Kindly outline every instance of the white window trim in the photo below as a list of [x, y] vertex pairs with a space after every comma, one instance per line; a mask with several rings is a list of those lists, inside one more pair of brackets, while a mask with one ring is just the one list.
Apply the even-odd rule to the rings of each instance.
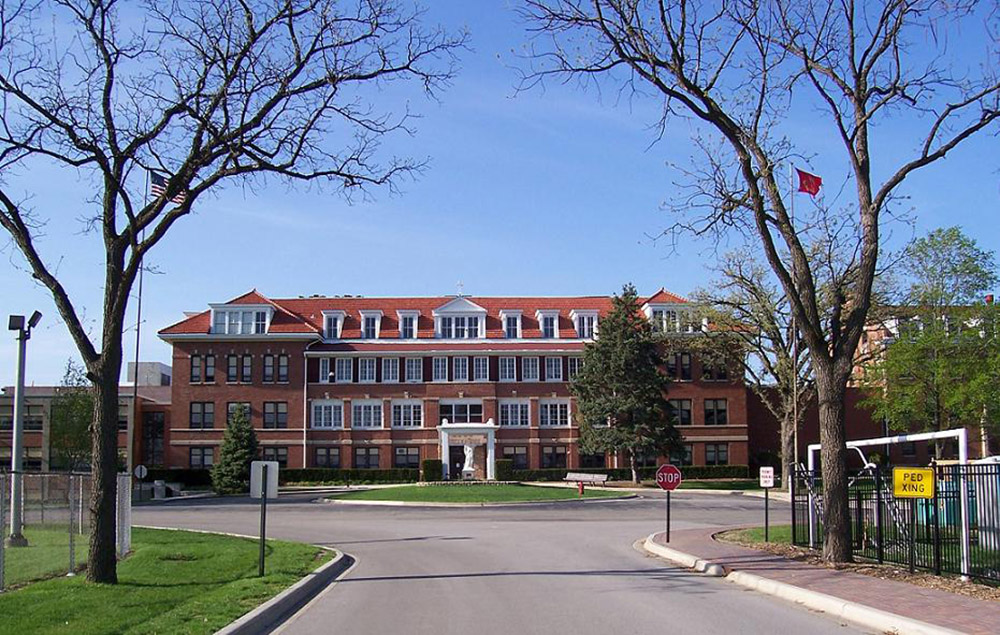
[[[395, 429], [423, 429], [425, 421], [423, 401], [419, 399], [393, 399], [390, 404], [389, 421], [390, 428]], [[399, 426], [395, 425], [394, 410], [396, 406], [415, 406], [419, 408], [420, 416], [420, 426]]]
[[[403, 378], [403, 383], [413, 383], [411, 384], [423, 383], [423, 357], [403, 357], [403, 369], [404, 373]], [[416, 359], [419, 363], [419, 378], [411, 379], [409, 375], [409, 362]]]
[[[418, 338], [420, 310], [396, 310], [399, 327], [399, 338], [408, 340], [412, 339], [414, 340]], [[410, 317], [414, 319], [413, 338], [403, 338], [403, 322], [405, 317]]]
[[361, 339], [373, 339], [371, 338], [365, 338], [365, 324], [366, 318], [375, 318], [375, 339], [380, 339], [380, 331], [383, 314], [382, 310], [359, 310], [359, 313], [361, 321]]
[[[385, 414], [383, 401], [379, 399], [354, 399], [351, 403], [351, 429], [384, 429]], [[354, 416], [354, 411], [355, 407], [376, 407], [376, 405], [379, 409], [380, 418], [376, 425], [372, 426], [358, 426]]]
[[[334, 363], [334, 383], [344, 384], [354, 383], [353, 362], [352, 358], [346, 357], [338, 357]], [[348, 367], [348, 376], [346, 380], [341, 380], [337, 372], [338, 363], [342, 360], [346, 360]]]
[[[526, 357], [522, 357], [522, 382], [540, 382], [542, 358], [537, 356], [528, 356]], [[533, 378], [529, 378], [526, 374], [525, 369], [526, 367], [525, 362], [531, 359], [537, 360], [535, 363], [536, 373]]]
[[514, 310], [504, 309], [499, 312], [499, 316], [501, 321], [503, 333], [505, 338], [507, 337], [507, 318], [510, 317], [516, 318], [517, 322], [517, 329], [516, 338], [520, 339], [523, 337], [522, 332], [522, 310]]
[[[399, 383], [399, 375], [400, 357], [386, 357], [382, 359], [382, 383]], [[396, 365], [396, 372], [395, 379], [386, 379], [386, 369], [393, 361]]]
[[[327, 384], [332, 383], [331, 378], [332, 373], [331, 369], [333, 368], [332, 359], [334, 358], [326, 357], [319, 358], [318, 379], [319, 383]], [[326, 371], [324, 374], [324, 365], [326, 367]]]
[[[477, 382], [489, 382], [489, 357], [485, 356], [474, 356], [472, 359], [472, 363], [473, 377], [472, 381]], [[477, 376], [477, 367], [479, 361], [485, 361], [485, 376], [481, 377]]]
[[[371, 357], [360, 357], [358, 360], [358, 383], [369, 384], [376, 383], [377, 377], [377, 358]], [[371, 379], [363, 379], [362, 366], [364, 362], [369, 360], [371, 361]]]
[[[322, 311], [323, 321], [324, 338], [330, 340], [340, 339], [341, 337], [344, 321], [346, 317], [346, 311], [335, 310], [333, 311]], [[326, 329], [327, 317], [338, 317], [338, 324], [336, 333], [332, 334], [328, 333]]]
[[[448, 381], [448, 374], [449, 366], [448, 357], [444, 356], [436, 356], [432, 358], [432, 376], [431, 381], [435, 383], [443, 383]], [[438, 364], [442, 359], [444, 362], [444, 374], [443, 378], [438, 378], [436, 373]]]
[[[532, 424], [532, 417], [531, 413], [530, 400], [526, 399], [513, 399], [504, 398], [498, 399], [497, 408], [497, 419], [498, 425], [507, 428], [516, 428], [523, 429], [530, 428]], [[501, 413], [501, 407], [505, 405], [510, 405], [527, 406], [528, 416], [528, 421], [527, 425], [504, 425]]]
[[[272, 319], [274, 312], [274, 307], [267, 304], [210, 304], [210, 332], [214, 335], [219, 335], [249, 337], [265, 335], [269, 332]], [[263, 333], [229, 333], [229, 320], [228, 313], [232, 312], [241, 313], [247, 311], [253, 313], [254, 317], [251, 328], [255, 330], [256, 314], [259, 310], [265, 312], [265, 329]], [[225, 330], [221, 334], [215, 330], [216, 316], [217, 313], [227, 313], [225, 322], [226, 326]], [[238, 324], [242, 323], [237, 319]]]
[[575, 361], [577, 368], [577, 375], [582, 370], [583, 364], [583, 356], [568, 356], [566, 364], [566, 375], [565, 380], [570, 381], [573, 379], [572, 374], [570, 371]]
[[[545, 382], [565, 382], [563, 367], [562, 357], [558, 356], [544, 356], [545, 374]], [[549, 360], [559, 360], [559, 378], [557, 379], [550, 378], [548, 370], [549, 368]]]
[[[571, 404], [569, 399], [539, 399], [539, 427], [550, 428], [568, 428], [573, 426], [573, 417]], [[567, 423], [564, 425], [560, 424], [556, 425], [548, 424], [543, 425], [542, 411], [544, 407], [554, 405], [562, 405], [562, 404], [566, 405], [567, 411]]]
[[[435, 316], [435, 338], [442, 339], [461, 341], [481, 339], [485, 339], [486, 319], [486, 312], [470, 312], [468, 313], [449, 313]], [[469, 318], [477, 318], [477, 331], [475, 337], [468, 337], [458, 338], [454, 337], [454, 318], [464, 318], [467, 324]], [[441, 322], [443, 318], [451, 318], [453, 325], [451, 338], [443, 338]], [[468, 333], [468, 326], [466, 326], [466, 333]]]
[[[498, 362], [498, 381], [504, 383], [517, 382], [517, 356], [500, 356]], [[512, 365], [513, 375], [509, 378], [504, 378], [503, 367], [504, 369], [504, 360], [510, 360], [514, 363]]]
[[[559, 316], [559, 310], [540, 309], [536, 311], [536, 319], [538, 320], [539, 330], [543, 339], [560, 339]], [[548, 317], [552, 317], [555, 319], [553, 337], [549, 338], [544, 338], [544, 319]]]
[[[326, 430], [337, 429], [343, 429], [344, 418], [343, 407], [343, 400], [335, 399], [313, 399], [310, 404], [310, 429]], [[340, 406], [340, 417], [339, 424], [335, 424], [330, 426], [316, 426], [315, 408], [318, 406]]]
[[[458, 382], [470, 382], [470, 375], [469, 356], [457, 356], [452, 358], [451, 365], [452, 363], [453, 381]], [[456, 360], [461, 358], [465, 360], [465, 371], [464, 376], [460, 377], [458, 376]]]
[[[575, 309], [570, 311], [570, 318], [574, 325], [574, 327], [578, 339], [594, 339], [598, 336], [599, 311], [595, 310], [579, 310]], [[593, 318], [594, 322], [593, 329], [593, 337], [585, 337], [581, 334], [580, 323], [580, 318]]]

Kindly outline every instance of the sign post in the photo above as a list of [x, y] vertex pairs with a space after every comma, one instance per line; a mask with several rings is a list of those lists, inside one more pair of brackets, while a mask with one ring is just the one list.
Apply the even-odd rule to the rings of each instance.
[[910, 574], [915, 571], [915, 563], [916, 517], [917, 513], [916, 502], [917, 498], [930, 499], [935, 498], [935, 468], [893, 467], [893, 493], [896, 498], [911, 498], [911, 515], [909, 565]]
[[252, 461], [251, 466], [250, 498], [261, 498], [259, 557], [258, 576], [264, 577], [266, 523], [267, 498], [277, 498], [278, 492], [278, 476], [279, 464], [275, 461]]
[[139, 464], [134, 468], [133, 473], [135, 477], [139, 482], [139, 501], [141, 502], [143, 499], [143, 492], [142, 483], [148, 474], [148, 470], [145, 465]]
[[668, 544], [670, 541], [670, 530], [671, 526], [670, 507], [670, 493], [680, 485], [682, 481], [682, 476], [680, 470], [675, 466], [668, 464], [664, 464], [659, 467], [656, 473], [656, 484], [667, 493], [665, 501], [666, 509], [666, 516], [665, 539]]
[[764, 489], [765, 494], [764, 499], [764, 514], [765, 518], [764, 531], [765, 542], [769, 542], [769, 489], [774, 487], [774, 467], [760, 467], [759, 474], [759, 481], [760, 487]]

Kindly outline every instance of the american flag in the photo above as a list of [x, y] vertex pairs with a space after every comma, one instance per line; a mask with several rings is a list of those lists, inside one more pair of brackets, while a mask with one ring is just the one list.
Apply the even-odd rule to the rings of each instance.
[[[167, 182], [166, 178], [150, 170], [150, 181], [151, 185], [150, 189], [153, 196], [160, 197], [166, 195]], [[186, 199], [186, 191], [181, 191], [169, 200], [177, 205], [184, 203]]]

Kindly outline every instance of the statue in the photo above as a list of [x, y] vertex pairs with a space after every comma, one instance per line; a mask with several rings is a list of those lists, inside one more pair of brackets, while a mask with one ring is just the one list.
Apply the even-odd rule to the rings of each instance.
[[464, 447], [464, 453], [465, 461], [463, 467], [463, 473], [468, 472], [474, 471], [474, 446], [470, 444], [466, 444]]

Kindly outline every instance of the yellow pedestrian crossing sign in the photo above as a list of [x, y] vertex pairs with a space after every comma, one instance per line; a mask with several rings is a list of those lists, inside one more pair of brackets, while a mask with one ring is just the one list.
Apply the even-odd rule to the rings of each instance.
[[898, 498], [933, 498], [935, 485], [934, 468], [893, 467], [893, 495]]

